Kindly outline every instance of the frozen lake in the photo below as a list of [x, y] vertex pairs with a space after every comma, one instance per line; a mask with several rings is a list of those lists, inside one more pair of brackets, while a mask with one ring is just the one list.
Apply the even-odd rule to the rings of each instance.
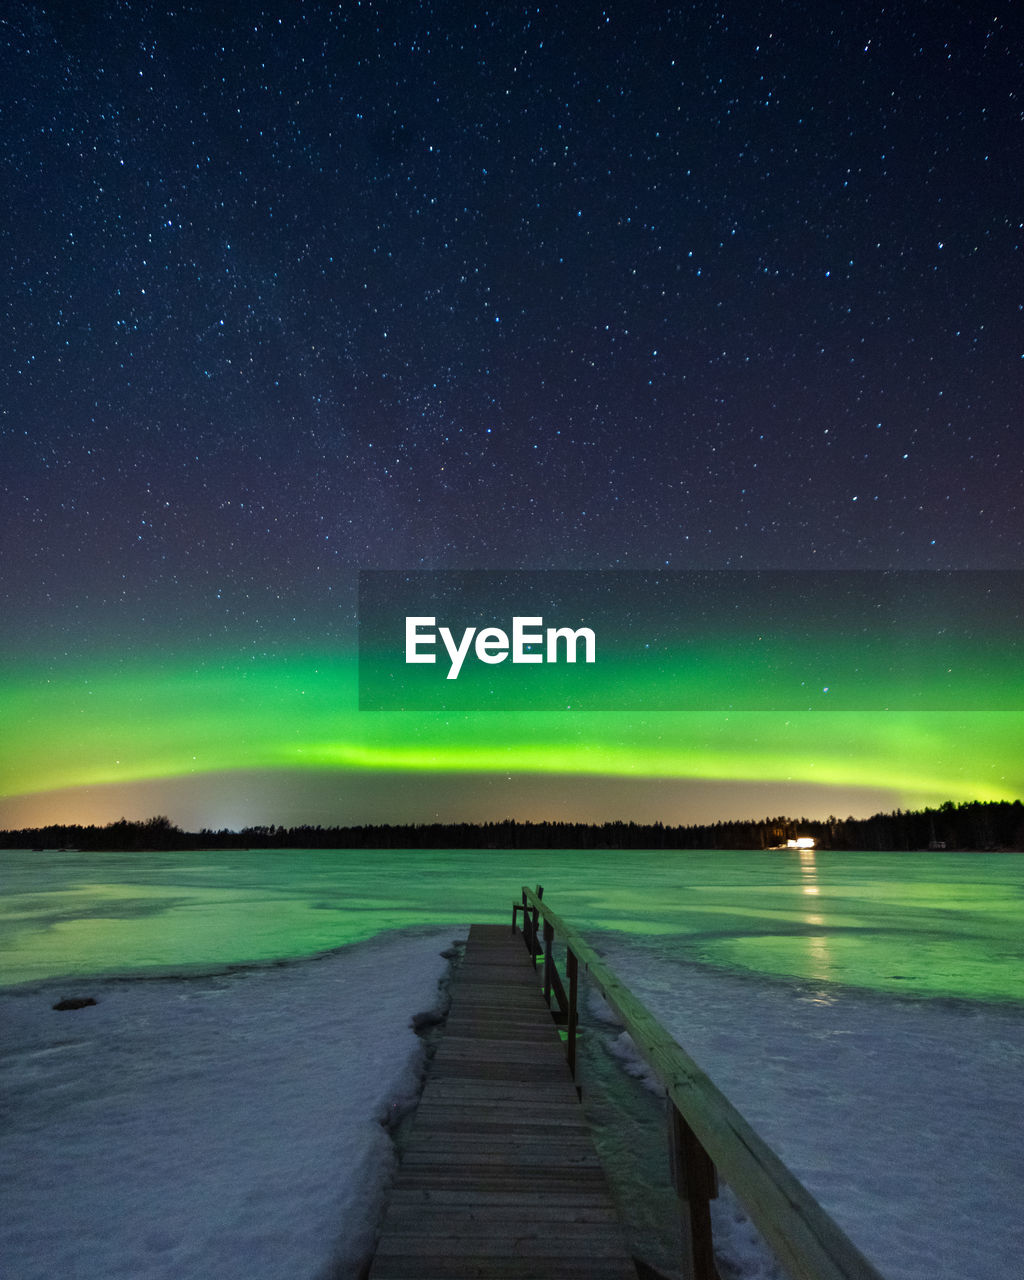
[[626, 934], [637, 946], [717, 969], [917, 995], [1024, 1001], [1024, 933], [1021, 929], [1024, 857], [995, 854], [756, 853], [707, 851], [285, 851], [146, 854], [3, 853], [4, 892], [0, 902], [0, 973], [8, 984], [67, 974], [140, 971], [182, 972], [192, 968], [305, 956], [409, 926], [446, 927], [509, 919], [520, 885], [542, 883], [555, 909], [581, 929]]
[[[446, 962], [438, 954], [474, 920], [507, 920], [519, 885], [543, 883], [547, 900], [587, 935], [889, 1280], [961, 1276], [990, 1280], [1017, 1273], [1024, 1243], [1018, 1208], [1024, 1184], [1018, 1134], [1024, 1095], [1023, 859], [1012, 855], [671, 852], [284, 852], [144, 855], [5, 854], [0, 947], [6, 1142], [0, 1157], [0, 1249], [12, 1278], [238, 1276], [259, 1279], [354, 1276], [370, 1242], [390, 1157], [379, 1121], [411, 1094], [422, 1053], [408, 1017], [434, 1002]], [[717, 1204], [724, 1275], [753, 1280], [775, 1274], [726, 1196]], [[595, 1058], [639, 1072], [628, 1043], [595, 1007], [588, 1035]], [[631, 1171], [636, 1154], [613, 1115], [606, 1135], [612, 1161]], [[83, 994], [98, 1004], [67, 1015], [51, 1011], [57, 997]]]

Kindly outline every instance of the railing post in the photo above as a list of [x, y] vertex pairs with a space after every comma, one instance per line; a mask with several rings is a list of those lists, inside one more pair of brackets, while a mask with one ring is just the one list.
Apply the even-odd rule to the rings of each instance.
[[522, 891], [522, 903], [523, 923], [522, 930], [525, 941], [532, 957], [534, 948], [530, 927], [531, 919], [530, 911], [527, 900], [525, 885]]
[[667, 1102], [668, 1112], [670, 1163], [674, 1183], [680, 1200], [682, 1223], [682, 1274], [686, 1280], [719, 1280], [714, 1258], [709, 1200], [718, 1196], [717, 1174], [714, 1165], [688, 1123], [669, 1098]]
[[543, 926], [544, 960], [544, 996], [546, 1003], [550, 1006], [553, 981], [554, 959], [553, 953], [554, 933], [553, 925], [545, 918]]
[[577, 1016], [578, 986], [578, 962], [574, 952], [567, 946], [566, 950], [567, 972], [569, 982], [568, 1013], [567, 1056], [572, 1079], [576, 1079], [576, 1038]]

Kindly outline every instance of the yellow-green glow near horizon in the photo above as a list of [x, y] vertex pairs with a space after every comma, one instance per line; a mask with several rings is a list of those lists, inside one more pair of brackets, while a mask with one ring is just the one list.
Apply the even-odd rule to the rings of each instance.
[[1024, 719], [1019, 712], [623, 712], [358, 712], [355, 657], [273, 656], [242, 660], [235, 655], [222, 661], [150, 660], [84, 668], [74, 677], [25, 672], [0, 684], [0, 712], [6, 728], [0, 794], [9, 797], [66, 789], [253, 769], [533, 774], [604, 775], [627, 778], [797, 781], [844, 788], [887, 789], [907, 805], [964, 799], [1015, 799], [1024, 794]]

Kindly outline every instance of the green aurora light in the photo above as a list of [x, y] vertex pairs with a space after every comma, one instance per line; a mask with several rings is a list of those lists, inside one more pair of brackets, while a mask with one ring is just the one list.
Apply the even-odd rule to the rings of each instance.
[[369, 712], [357, 710], [357, 661], [354, 656], [293, 654], [240, 659], [237, 654], [219, 660], [172, 657], [90, 664], [72, 677], [24, 669], [0, 683], [0, 714], [7, 728], [0, 793], [9, 798], [67, 789], [252, 770], [478, 774], [550, 774], [628, 778], [779, 782], [808, 781], [823, 787], [885, 789], [910, 805], [965, 799], [1015, 799], [1024, 793], [1024, 719], [1018, 711], [849, 711], [645, 712], [605, 711]]

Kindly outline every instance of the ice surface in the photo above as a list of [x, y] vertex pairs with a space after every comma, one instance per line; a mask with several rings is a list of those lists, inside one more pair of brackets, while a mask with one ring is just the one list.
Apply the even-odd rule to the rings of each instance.
[[[0, 993], [4, 1049], [0, 1059], [5, 1114], [0, 1152], [0, 1268], [7, 1280], [199, 1278], [276, 1280], [355, 1275], [372, 1245], [374, 1226], [394, 1156], [384, 1119], [416, 1095], [423, 1043], [409, 1027], [411, 1014], [436, 1006], [451, 930], [417, 937], [394, 935], [306, 962], [187, 980], [82, 981], [39, 985]], [[68, 995], [94, 995], [96, 1006], [56, 1013], [51, 1005]]]

